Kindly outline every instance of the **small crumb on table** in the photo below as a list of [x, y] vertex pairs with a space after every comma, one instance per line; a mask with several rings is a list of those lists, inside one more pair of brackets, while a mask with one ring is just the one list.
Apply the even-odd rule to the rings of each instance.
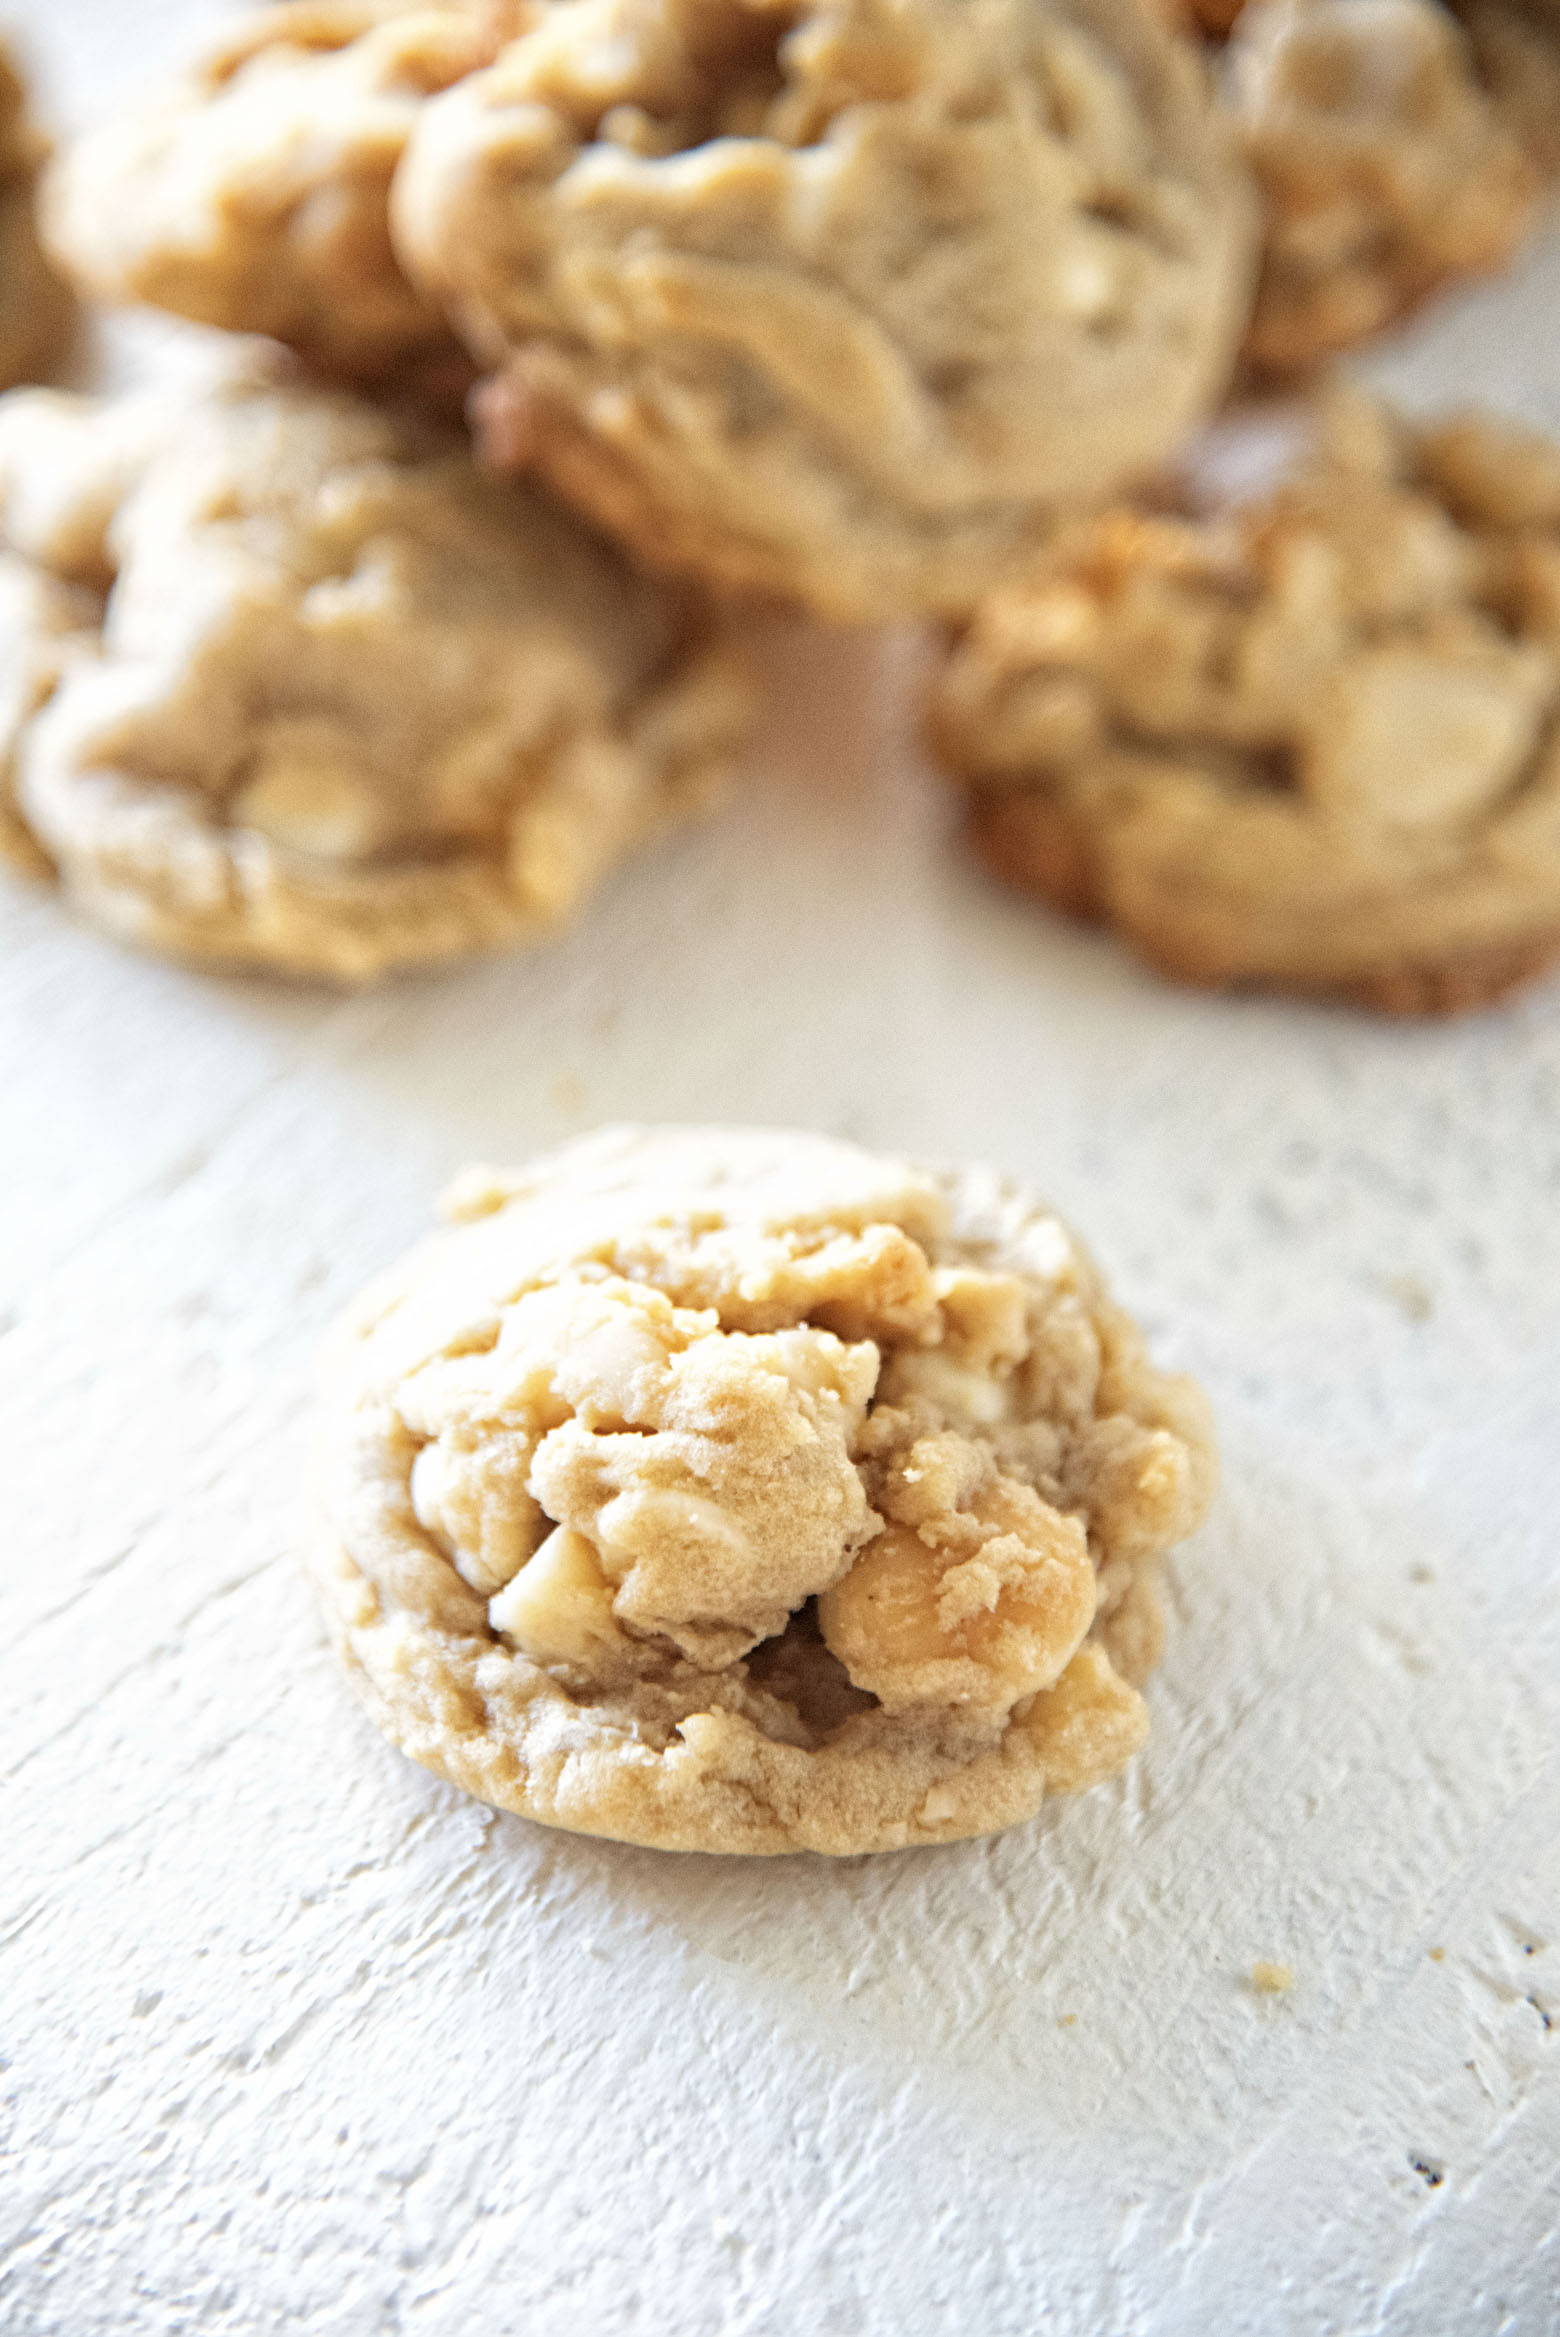
[[1409, 1320], [1415, 1322], [1429, 1321], [1435, 1311], [1433, 1294], [1422, 1278], [1410, 1273], [1399, 1273], [1387, 1276], [1383, 1286], [1388, 1296], [1394, 1301]]
[[1287, 1993], [1293, 1985], [1294, 1975], [1290, 1966], [1271, 1961], [1258, 1960], [1251, 1966], [1250, 1981], [1253, 1990], [1262, 1995], [1275, 1996]]

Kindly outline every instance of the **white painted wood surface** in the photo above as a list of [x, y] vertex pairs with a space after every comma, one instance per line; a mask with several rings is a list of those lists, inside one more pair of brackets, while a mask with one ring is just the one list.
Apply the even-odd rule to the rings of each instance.
[[[1401, 1030], [1345, 1014], [1175, 995], [1088, 937], [999, 899], [950, 852], [902, 710], [916, 650], [775, 628], [766, 644], [776, 712], [741, 798], [628, 874], [557, 948], [354, 1001], [187, 975], [114, 949], [15, 887], [0, 896], [0, 1417], [3, 1421], [0, 2322], [8, 2337], [672, 2331], [679, 2337], [1242, 2337], [1546, 2337], [1560, 2325], [1560, 1601], [1560, 983], [1472, 1024]], [[353, 1286], [420, 1231], [433, 1189], [467, 1157], [513, 1158], [603, 1117], [795, 1120], [899, 1148], [990, 1157], [1031, 1179], [1086, 1228], [1168, 1359], [1199, 1371], [1219, 1403], [1228, 1465], [1217, 1517], [1182, 1561], [1151, 1746], [1124, 1782], [994, 1843], [849, 1864], [681, 1861], [548, 1834], [463, 1801], [384, 1747], [338, 1681], [289, 1551], [313, 1342]], [[1472, 389], [1560, 423], [1560, 240], [1511, 282], [1454, 305], [1387, 367], [1416, 398]], [[174, 56], [217, 1], [42, 0], [25, 14], [64, 110], [87, 112]], [[1264, 2001], [1248, 1982], [1257, 1958], [1293, 1966], [1293, 1991]]]

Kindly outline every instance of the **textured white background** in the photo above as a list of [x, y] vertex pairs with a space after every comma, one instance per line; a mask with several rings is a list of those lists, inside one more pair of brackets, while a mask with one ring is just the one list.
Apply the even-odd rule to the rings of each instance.
[[[9, 2337], [320, 2332], [1031, 2337], [1546, 2337], [1560, 2325], [1560, 1601], [1560, 984], [1459, 1028], [1391, 1028], [1345, 1014], [1172, 994], [1087, 936], [998, 898], [951, 852], [903, 713], [915, 642], [853, 643], [777, 626], [766, 639], [776, 714], [734, 807], [628, 873], [573, 936], [544, 954], [350, 1001], [174, 972], [76, 931], [48, 898], [6, 891], [0, 952], [0, 1420], [3, 1426], [0, 2323]], [[707, 1863], [550, 1835], [462, 1800], [383, 1746], [337, 1680], [288, 1549], [315, 1337], [358, 1281], [420, 1232], [433, 1188], [468, 1156], [512, 1158], [608, 1116], [794, 1120], [890, 1146], [989, 1157], [1029, 1178], [1085, 1227], [1169, 1360], [1198, 1370], [1218, 1400], [1228, 1469], [1215, 1520], [1184, 1556], [1150, 1748], [1125, 1781], [996, 1842], [870, 1862]], [[1517, 279], [1450, 308], [1389, 367], [1416, 398], [1473, 388], [1560, 423], [1560, 239]], [[87, 113], [172, 57], [216, 5], [73, 0], [29, 13], [60, 112]], [[1293, 1965], [1293, 1993], [1264, 2002], [1247, 1979], [1254, 1958]]]

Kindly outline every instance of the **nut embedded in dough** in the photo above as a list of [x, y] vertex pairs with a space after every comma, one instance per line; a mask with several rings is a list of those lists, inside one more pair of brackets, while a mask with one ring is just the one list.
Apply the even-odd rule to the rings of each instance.
[[1351, 998], [1392, 1012], [1437, 1012], [1481, 1005], [1536, 974], [1560, 952], [1560, 450], [1536, 432], [1478, 414], [1415, 428], [1368, 400], [1339, 393], [1313, 414], [1313, 444], [1290, 475], [1253, 501], [1192, 519], [1122, 509], [1074, 533], [1025, 584], [993, 594], [949, 651], [930, 708], [934, 742], [967, 789], [976, 844], [1001, 874], [1069, 909], [1105, 917], [1157, 967], [1194, 983], [1257, 985]]
[[891, 1518], [840, 1583], [821, 1595], [819, 1617], [824, 1643], [840, 1658], [856, 1685], [876, 1695], [888, 1712], [945, 1706], [991, 1707], [1004, 1713], [1037, 1691], [1054, 1687], [1093, 1621], [1096, 1602], [1095, 1571], [1081, 1522], [1054, 1509], [1018, 1480], [1004, 1479], [993, 1469], [995, 1482], [982, 1499], [916, 1530]]
[[515, 0], [290, 0], [256, 12], [175, 84], [74, 140], [56, 162], [45, 188], [45, 226], [52, 251], [85, 293], [108, 301], [140, 301], [202, 323], [282, 340], [318, 371], [349, 381], [459, 395], [470, 371], [440, 312], [409, 284], [392, 253], [387, 216], [390, 185], [412, 123], [424, 102], [487, 60], [526, 12]]
[[339, 395], [248, 380], [199, 399], [156, 389], [108, 401], [35, 391], [0, 400], [0, 541], [20, 621], [0, 677], [0, 795], [14, 852], [23, 834], [88, 918], [180, 957], [350, 981], [533, 938], [574, 914], [597, 881], [637, 840], [710, 794], [746, 720], [745, 679], [717, 628], [692, 600], [632, 574], [613, 551], [536, 491], [480, 477], [461, 436]]
[[1155, 469], [1224, 388], [1248, 304], [1254, 209], [1192, 49], [1133, 0], [560, 0], [497, 60], [421, 110], [392, 194], [396, 241], [409, 270], [450, 313], [493, 378], [480, 409], [491, 456], [533, 465], [646, 559], [847, 619], [967, 605], [1053, 512]]
[[1242, 354], [1257, 372], [1284, 373], [1310, 368], [1388, 328], [1441, 289], [1467, 276], [1495, 272], [1507, 264], [1534, 218], [1539, 187], [1534, 166], [1481, 80], [1469, 40], [1437, 0], [1251, 0], [1240, 12], [1221, 69], [1225, 97], [1262, 194], [1265, 210], [1261, 276]]
[[415, 1758], [484, 1799], [565, 1828], [671, 1848], [848, 1854], [991, 1832], [1120, 1769], [1147, 1733], [1139, 1685], [1157, 1654], [1158, 1566], [1206, 1510], [1214, 1466], [1205, 1408], [1191, 1384], [1159, 1374], [1066, 1228], [1013, 1187], [983, 1172], [932, 1172], [817, 1137], [766, 1131], [615, 1129], [579, 1142], [509, 1178], [474, 1171], [451, 1199], [457, 1222], [369, 1289], [329, 1347], [311, 1564], [335, 1638], [381, 1728]]

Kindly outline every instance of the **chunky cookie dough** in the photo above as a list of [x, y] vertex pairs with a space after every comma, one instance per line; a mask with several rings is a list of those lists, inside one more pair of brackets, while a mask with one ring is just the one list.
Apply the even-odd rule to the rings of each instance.
[[673, 1849], [851, 1854], [995, 1831], [1122, 1768], [1148, 1732], [1139, 1684], [1158, 1657], [1160, 1557], [1202, 1519], [1215, 1468], [1204, 1402], [1191, 1383], [1158, 1373], [1081, 1248], [1056, 1217], [989, 1172], [933, 1172], [815, 1136], [763, 1131], [615, 1129], [573, 1145], [512, 1176], [471, 1171], [449, 1197], [455, 1222], [368, 1291], [330, 1346], [312, 1566], [338, 1648], [380, 1728], [421, 1763], [484, 1800], [564, 1828]]
[[732, 654], [690, 600], [630, 573], [614, 553], [536, 491], [480, 478], [460, 437], [335, 394], [250, 381], [193, 399], [155, 392], [108, 401], [23, 390], [0, 402], [0, 540], [19, 613], [0, 699], [10, 710], [6, 825], [24, 830], [82, 912], [114, 932], [187, 958], [349, 980], [529, 938], [567, 918], [632, 843], [710, 791], [742, 730], [746, 690]]
[[182, 81], [75, 141], [55, 165], [47, 187], [46, 224], [52, 250], [85, 292], [108, 301], [140, 301], [210, 325], [275, 337], [320, 371], [360, 383], [402, 382], [428, 392], [463, 388], [471, 371], [439, 312], [406, 281], [391, 250], [387, 213], [389, 186], [415, 115], [430, 96], [489, 59], [520, 13], [496, 0], [451, 0], [416, 7], [403, 0], [295, 0], [254, 13]]
[[1526, 980], [1560, 954], [1560, 448], [1518, 426], [1475, 414], [1416, 429], [1366, 400], [1340, 397], [1318, 417], [1319, 441], [1290, 478], [1248, 505], [1193, 519], [1122, 510], [1075, 534], [1027, 584], [991, 596], [951, 652], [933, 693], [932, 735], [969, 792], [971, 833], [1003, 875], [1062, 906], [1110, 920], [1154, 966], [1191, 982], [1334, 994], [1395, 1012], [1436, 1012], [1481, 1005]]
[[1498, 270], [1508, 262], [1534, 217], [1539, 179], [1512, 127], [1481, 81], [1469, 40], [1438, 0], [1253, 0], [1241, 11], [1221, 66], [1224, 92], [1264, 199], [1266, 214], [1260, 283], [1243, 355], [1258, 372], [1306, 369], [1384, 330], [1458, 278]]
[[0, 390], [44, 372], [61, 352], [73, 328], [76, 307], [66, 287], [48, 265], [39, 242], [36, 218], [37, 180], [49, 149], [28, 118], [24, 81], [7, 43], [0, 37]]
[[1223, 390], [1249, 301], [1254, 216], [1245, 179], [1211, 110], [1196, 53], [1132, 0], [561, 0], [495, 63], [422, 109], [392, 196], [395, 232], [408, 268], [452, 315], [493, 377], [481, 409], [490, 457], [536, 468], [647, 559], [848, 619], [965, 605], [1021, 547], [1043, 514], [1153, 469]]

